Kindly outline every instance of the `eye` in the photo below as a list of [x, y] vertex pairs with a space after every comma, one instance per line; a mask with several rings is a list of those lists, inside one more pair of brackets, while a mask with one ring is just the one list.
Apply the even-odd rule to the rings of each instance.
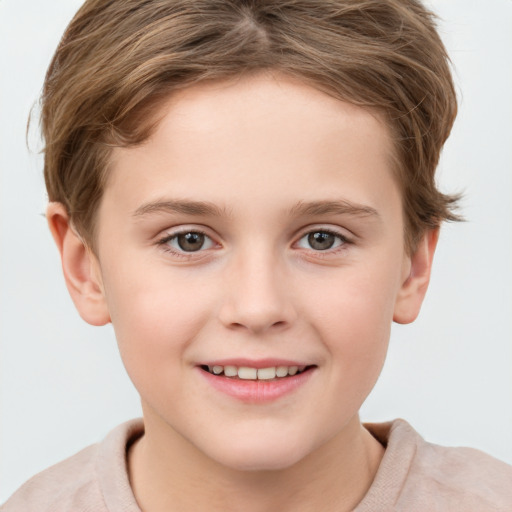
[[160, 243], [168, 246], [177, 252], [196, 252], [207, 249], [212, 248], [214, 244], [213, 240], [204, 233], [197, 231], [186, 231], [169, 236], [162, 240]]
[[297, 245], [301, 248], [310, 249], [317, 251], [324, 251], [337, 248], [348, 242], [346, 238], [340, 234], [325, 230], [316, 230], [318, 231], [313, 231], [306, 234], [299, 240]]

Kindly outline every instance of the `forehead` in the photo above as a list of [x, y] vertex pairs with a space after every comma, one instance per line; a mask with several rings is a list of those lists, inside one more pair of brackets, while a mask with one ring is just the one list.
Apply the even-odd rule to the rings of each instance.
[[172, 95], [162, 107], [158, 126], [150, 138], [142, 145], [130, 148], [115, 148], [112, 158], [112, 172], [105, 191], [106, 196], [116, 194], [118, 202], [130, 199], [132, 209], [167, 194], [181, 198], [200, 195], [202, 199], [218, 203], [229, 203], [227, 207], [246, 206], [247, 199], [258, 205], [272, 196], [283, 203], [301, 201], [301, 192], [308, 199], [336, 199], [347, 195], [351, 201], [378, 205], [382, 200], [383, 185], [393, 180], [390, 163], [392, 150], [387, 126], [379, 114], [336, 99], [293, 78], [267, 72], [228, 80], [200, 83]]

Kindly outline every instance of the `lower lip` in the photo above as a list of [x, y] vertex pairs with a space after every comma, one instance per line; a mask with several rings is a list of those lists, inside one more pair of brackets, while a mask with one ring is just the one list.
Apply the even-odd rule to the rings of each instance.
[[271, 402], [290, 394], [297, 390], [309, 380], [315, 369], [311, 368], [297, 375], [267, 381], [263, 380], [246, 380], [214, 375], [198, 367], [198, 370], [210, 385], [219, 391], [246, 403], [262, 403]]

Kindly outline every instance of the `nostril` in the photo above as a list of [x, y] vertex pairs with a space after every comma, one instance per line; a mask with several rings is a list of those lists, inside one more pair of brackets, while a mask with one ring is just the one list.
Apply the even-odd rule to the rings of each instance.
[[251, 323], [248, 322], [247, 325], [238, 322], [234, 322], [229, 325], [229, 327], [235, 330], [249, 330], [255, 332], [265, 331], [269, 329], [278, 329], [283, 328], [287, 325], [287, 321], [278, 321], [273, 323], [265, 324], [263, 322], [260, 324], [255, 322]]
[[245, 330], [247, 328], [241, 323], [234, 322], [230, 324], [230, 327], [236, 329], [240, 330], [241, 329]]
[[290, 325], [296, 320], [297, 316], [295, 310], [288, 301], [282, 301], [273, 300], [272, 297], [253, 297], [251, 294], [247, 293], [239, 296], [230, 296], [221, 307], [218, 313], [218, 317], [222, 324], [229, 329], [239, 331], [246, 330], [256, 333], [260, 333], [269, 329], [274, 331], [281, 330]]

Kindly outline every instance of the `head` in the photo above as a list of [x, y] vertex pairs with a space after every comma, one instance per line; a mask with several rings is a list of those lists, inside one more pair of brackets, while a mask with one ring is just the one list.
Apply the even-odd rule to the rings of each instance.
[[456, 220], [453, 210], [457, 197], [443, 194], [436, 189], [435, 171], [443, 145], [450, 132], [456, 113], [456, 100], [445, 49], [435, 29], [433, 15], [415, 0], [311, 2], [207, 1], [129, 0], [120, 2], [91, 1], [85, 3], [67, 29], [48, 71], [43, 94], [42, 127], [45, 140], [45, 177], [49, 199], [63, 203], [78, 232], [93, 250], [97, 211], [109, 174], [109, 160], [113, 148], [135, 146], [147, 140], [159, 122], [162, 104], [175, 92], [196, 83], [235, 77], [269, 68], [295, 78], [333, 97], [379, 113], [387, 125], [393, 144], [393, 171], [402, 194], [406, 248], [411, 251], [425, 230], [437, 227], [444, 220]]
[[[436, 190], [433, 173], [455, 114], [454, 95], [444, 49], [432, 25], [432, 17], [418, 2], [212, 2], [124, 1], [88, 1], [68, 28], [48, 73], [43, 100], [43, 131], [47, 142], [45, 172], [50, 200], [49, 221], [61, 252], [68, 288], [83, 318], [94, 325], [113, 322], [123, 361], [142, 398], [148, 433], [162, 441], [164, 431], [188, 442], [185, 460], [198, 451], [225, 465], [240, 469], [276, 469], [290, 466], [341, 435], [350, 444], [359, 407], [375, 383], [384, 361], [392, 319], [405, 324], [416, 318], [426, 289], [440, 221], [455, 218], [449, 210], [455, 199]], [[238, 386], [221, 373], [231, 366], [247, 366], [251, 370], [299, 367], [304, 373], [288, 381]]]

